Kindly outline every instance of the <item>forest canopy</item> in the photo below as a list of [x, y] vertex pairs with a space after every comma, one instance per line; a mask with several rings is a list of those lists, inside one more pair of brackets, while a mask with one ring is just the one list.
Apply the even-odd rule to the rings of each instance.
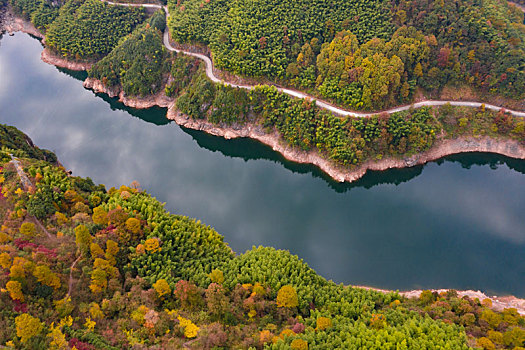
[[134, 28], [144, 20], [145, 14], [143, 8], [128, 7], [109, 5], [99, 0], [69, 0], [60, 10], [58, 18], [50, 25], [46, 34], [46, 44], [62, 55], [73, 59], [96, 58], [101, 58], [115, 48], [121, 38], [131, 33]]
[[128, 95], [135, 96], [145, 96], [155, 94], [165, 86], [165, 75], [169, 70], [168, 53], [162, 42], [162, 32], [165, 26], [164, 11], [159, 11], [144, 24], [138, 28], [130, 35], [121, 40], [118, 46], [90, 69], [89, 76], [100, 80], [107, 86], [122, 86], [123, 91]]
[[525, 29], [523, 13], [503, 0], [403, 1], [350, 1], [331, 3], [324, 1], [227, 1], [179, 0], [169, 2], [171, 17], [168, 25], [174, 40], [185, 43], [201, 43], [209, 46], [215, 63], [218, 67], [237, 74], [270, 79], [277, 82], [303, 89], [353, 109], [378, 110], [397, 104], [411, 102], [418, 87], [429, 94], [438, 94], [443, 87], [467, 85], [477, 90], [516, 99], [525, 98]]

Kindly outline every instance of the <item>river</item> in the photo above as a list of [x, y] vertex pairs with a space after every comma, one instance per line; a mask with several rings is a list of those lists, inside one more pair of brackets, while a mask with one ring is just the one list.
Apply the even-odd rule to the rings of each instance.
[[67, 72], [40, 61], [41, 44], [24, 33], [0, 39], [0, 122], [16, 126], [30, 136], [38, 146], [54, 150], [62, 163], [76, 175], [88, 177], [109, 187], [139, 181], [143, 188], [163, 202], [171, 212], [198, 218], [218, 231], [236, 252], [242, 252], [254, 245], [273, 246], [297, 254], [320, 274], [339, 283], [366, 285], [392, 289], [435, 288], [478, 289], [489, 293], [510, 294], [525, 298], [525, 162], [490, 154], [469, 154], [452, 156], [425, 166], [367, 174], [361, 181], [351, 184], [336, 184], [314, 167], [290, 163], [265, 146], [248, 139], [226, 140], [195, 131], [183, 129], [165, 119], [165, 109], [132, 110], [111, 99], [82, 88], [82, 73]]

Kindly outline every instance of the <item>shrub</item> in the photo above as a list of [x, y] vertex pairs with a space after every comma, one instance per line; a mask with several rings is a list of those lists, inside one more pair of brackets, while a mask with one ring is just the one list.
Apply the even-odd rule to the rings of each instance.
[[208, 276], [212, 282], [212, 283], [216, 283], [221, 284], [224, 282], [224, 275], [222, 271], [218, 269], [214, 269]]
[[316, 330], [323, 331], [327, 329], [332, 327], [332, 322], [330, 318], [324, 317], [320, 316], [322, 317], [318, 317], [316, 321]]
[[28, 237], [30, 237], [34, 236], [35, 232], [35, 226], [34, 224], [29, 222], [26, 222], [22, 224], [20, 228], [20, 233]]
[[478, 339], [477, 340], [477, 345], [483, 349], [486, 350], [495, 350], [495, 346], [491, 340], [485, 337], [483, 337]]

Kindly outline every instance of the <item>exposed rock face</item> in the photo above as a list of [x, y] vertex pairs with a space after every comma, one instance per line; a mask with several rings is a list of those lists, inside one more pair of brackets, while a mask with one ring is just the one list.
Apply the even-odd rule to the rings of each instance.
[[50, 51], [48, 48], [44, 48], [41, 54], [41, 59], [45, 62], [52, 65], [63, 68], [76, 71], [83, 71], [87, 70], [91, 68], [94, 62], [78, 62], [69, 60], [65, 58], [59, 56]]
[[393, 168], [401, 168], [424, 164], [428, 162], [436, 160], [449, 155], [461, 153], [474, 152], [481, 152], [501, 154], [512, 158], [525, 159], [525, 146], [515, 140], [505, 139], [495, 139], [488, 137], [464, 137], [455, 139], [445, 139], [437, 140], [431, 149], [425, 152], [408, 157], [397, 159], [393, 158], [389, 158], [377, 161], [368, 161], [354, 171], [350, 171], [344, 175], [346, 181], [353, 181], [362, 176], [368, 170], [382, 171]]
[[[505, 296], [501, 297], [497, 296], [489, 296], [480, 291], [467, 290], [465, 291], [457, 291], [459, 297], [467, 296], [472, 299], [479, 299], [481, 302], [485, 299], [490, 299], [492, 303], [492, 309], [498, 311], [502, 311], [506, 308], [515, 308], [520, 315], [525, 315], [525, 299], [517, 298], [513, 296]], [[398, 292], [401, 295], [408, 298], [418, 298], [424, 290], [413, 290], [409, 291]], [[376, 291], [384, 293], [389, 293], [393, 291], [389, 290], [381, 289], [363, 286], [354, 286], [357, 288], [362, 288]], [[431, 289], [432, 292], [436, 292], [439, 294], [449, 291], [449, 289]]]
[[23, 19], [13, 15], [11, 11], [7, 10], [3, 16], [2, 24], [0, 27], [0, 31], [6, 31], [10, 34], [8, 35], [12, 35], [16, 32], [20, 31], [34, 36], [43, 40], [44, 36], [38, 29], [36, 29], [32, 23]]
[[166, 95], [163, 91], [151, 96], [145, 97], [136, 97], [126, 96], [123, 90], [119, 87], [107, 87], [101, 81], [94, 78], [87, 78], [83, 84], [84, 87], [93, 90], [97, 93], [104, 93], [113, 98], [118, 97], [119, 101], [129, 107], [140, 109], [145, 109], [157, 106], [166, 108], [174, 104], [174, 100]]
[[99, 93], [104, 93], [108, 95], [109, 97], [113, 98], [118, 96], [120, 92], [120, 88], [112, 88], [105, 86], [102, 82], [102, 81], [92, 78], [88, 78], [83, 82], [83, 86], [88, 89], [92, 89], [94, 92]]
[[[499, 296], [488, 296], [480, 291], [466, 290], [468, 291], [458, 291], [458, 297], [468, 296], [472, 299], [479, 299], [481, 302], [485, 299], [490, 299], [492, 302], [492, 308], [497, 311], [502, 311], [506, 308], [515, 308], [521, 315], [525, 315], [525, 299], [520, 299], [513, 296], [497, 297]], [[402, 295], [409, 298], [418, 298], [422, 292], [422, 290], [412, 290], [414, 291], [403, 292], [399, 293]], [[442, 293], [448, 291], [447, 289], [441, 289], [437, 290], [432, 290], [433, 292]]]

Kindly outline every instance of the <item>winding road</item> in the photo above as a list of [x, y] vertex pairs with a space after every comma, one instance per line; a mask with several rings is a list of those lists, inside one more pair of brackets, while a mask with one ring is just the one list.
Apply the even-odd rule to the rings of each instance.
[[[425, 106], [442, 106], [448, 104], [454, 106], [458, 106], [478, 108], [484, 105], [486, 109], [497, 111], [504, 110], [518, 117], [525, 117], [525, 111], [516, 111], [507, 109], [497, 106], [480, 102], [468, 101], [450, 101], [426, 100], [409, 105], [399, 106], [388, 110], [375, 112], [358, 112], [346, 110], [335, 106], [325, 101], [316, 98], [310, 95], [299, 91], [281, 87], [277, 87], [277, 90], [281, 92], [297, 98], [306, 98], [315, 101], [316, 105], [321, 108], [326, 109], [336, 114], [344, 116], [364, 117], [385, 112], [389, 114], [406, 110], [413, 108], [419, 108]], [[256, 86], [253, 85], [241, 85], [225, 81], [214, 75], [213, 68], [213, 63], [209, 57], [203, 54], [177, 49], [171, 45], [170, 40], [168, 27], [166, 26], [163, 37], [163, 42], [166, 48], [170, 51], [181, 53], [201, 59], [205, 62], [207, 76], [211, 81], [233, 87], [251, 90]], [[141, 4], [119, 3], [104, 0], [100, 0], [109, 4], [130, 7], [138, 7], [162, 9], [166, 12], [166, 22], [170, 15], [167, 6], [152, 4]]]

